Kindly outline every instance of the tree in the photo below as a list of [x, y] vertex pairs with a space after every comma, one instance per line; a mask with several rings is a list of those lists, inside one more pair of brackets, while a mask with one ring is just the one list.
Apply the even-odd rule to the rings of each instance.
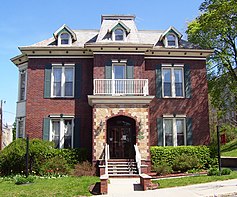
[[193, 43], [198, 45], [202, 48], [207, 49], [213, 49], [214, 51], [213, 55], [208, 59], [207, 65], [209, 81], [209, 91], [211, 98], [212, 105], [216, 108], [222, 113], [218, 114], [224, 115], [230, 108], [237, 112], [237, 45], [237, 5], [236, 0], [205, 0], [201, 5], [199, 9], [201, 11], [201, 15], [194, 20], [188, 24], [188, 28], [186, 32], [188, 35], [188, 40]]

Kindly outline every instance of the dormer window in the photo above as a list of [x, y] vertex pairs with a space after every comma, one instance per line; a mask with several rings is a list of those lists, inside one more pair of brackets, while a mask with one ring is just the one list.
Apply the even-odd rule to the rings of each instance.
[[176, 35], [172, 33], [170, 33], [166, 35], [165, 38], [165, 46], [168, 47], [172, 47], [177, 48], [178, 46], [178, 39]]
[[115, 39], [113, 40], [118, 41], [123, 41], [124, 39], [124, 31], [121, 29], [116, 29], [114, 32], [114, 37]]
[[172, 34], [168, 34], [170, 35], [167, 35], [167, 45], [171, 47], [175, 47], [176, 45], [176, 36]]
[[61, 33], [58, 38], [58, 45], [62, 45], [60, 46], [67, 45], [71, 45], [72, 41], [71, 42], [71, 37], [69, 33]]
[[63, 33], [60, 35], [61, 41], [61, 45], [68, 45], [69, 43], [69, 39], [70, 37], [68, 33]]
[[179, 40], [181, 39], [182, 35], [181, 33], [177, 31], [174, 27], [172, 27], [172, 26], [168, 28], [160, 37], [159, 41], [162, 41], [164, 45], [164, 47], [171, 48], [178, 48], [179, 46]]

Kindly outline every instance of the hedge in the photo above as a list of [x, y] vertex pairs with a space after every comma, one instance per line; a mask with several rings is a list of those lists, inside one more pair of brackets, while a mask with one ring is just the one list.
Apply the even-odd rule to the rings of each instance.
[[214, 160], [216, 159], [211, 158], [211, 154], [210, 149], [206, 146], [181, 146], [173, 147], [169, 146], [165, 147], [158, 146], [154, 146], [150, 148], [152, 165], [154, 166], [159, 165], [168, 164], [166, 165], [172, 166], [175, 159], [179, 156], [183, 154], [185, 154], [189, 156], [195, 156], [197, 157], [199, 162], [198, 164], [198, 168], [201, 169], [206, 169], [213, 165], [214, 165], [215, 161]]
[[[50, 159], [55, 157], [64, 158], [67, 162], [70, 167], [72, 167], [76, 164], [80, 162], [85, 161], [87, 157], [87, 153], [86, 149], [81, 148], [73, 149], [58, 149], [54, 148], [54, 142], [45, 141], [38, 139], [32, 139], [29, 143], [29, 165], [30, 171], [34, 171], [37, 173], [39, 173], [41, 166]], [[17, 139], [1, 151], [0, 156], [0, 175], [5, 175], [22, 173], [22, 171], [25, 171], [25, 165], [26, 143], [26, 139]]]

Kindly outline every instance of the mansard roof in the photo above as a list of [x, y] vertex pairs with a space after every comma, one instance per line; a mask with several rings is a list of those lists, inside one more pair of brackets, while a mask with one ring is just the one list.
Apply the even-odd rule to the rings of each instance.
[[54, 36], [50, 38], [26, 47], [57, 47], [57, 36], [63, 31], [67, 31], [71, 35], [74, 42], [68, 47], [80, 47], [82, 48], [91, 44], [96, 45], [103, 45], [116, 44], [112, 39], [112, 31], [119, 26], [124, 29], [127, 33], [126, 41], [119, 41], [120, 45], [153, 45], [154, 48], [160, 48], [164, 47], [161, 41], [162, 39], [167, 33], [172, 32], [176, 34], [180, 40], [179, 44], [179, 48], [196, 49], [194, 48], [200, 48], [184, 40], [181, 40], [182, 34], [173, 27], [172, 26], [166, 30], [138, 30], [135, 23], [135, 15], [102, 15], [101, 20], [101, 26], [99, 30], [71, 30], [68, 26], [64, 25], [62, 26], [53, 34]]

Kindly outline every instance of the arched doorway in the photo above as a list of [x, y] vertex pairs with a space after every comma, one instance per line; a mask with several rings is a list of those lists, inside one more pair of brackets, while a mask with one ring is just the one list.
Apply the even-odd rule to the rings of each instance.
[[107, 144], [109, 144], [110, 150], [110, 158], [113, 159], [127, 159], [134, 158], [135, 153], [134, 149], [134, 145], [136, 142], [136, 123], [134, 119], [124, 116], [117, 116], [107, 120]]

